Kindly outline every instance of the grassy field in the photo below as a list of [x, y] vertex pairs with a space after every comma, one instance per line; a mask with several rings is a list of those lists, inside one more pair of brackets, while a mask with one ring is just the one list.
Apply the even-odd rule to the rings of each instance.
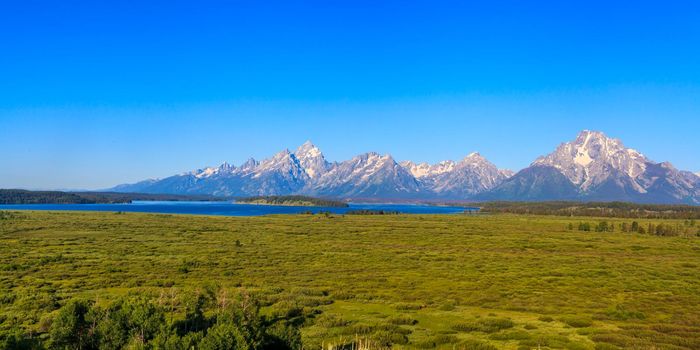
[[[608, 221], [618, 225], [632, 220], [506, 215], [435, 215], [343, 216], [308, 215], [252, 217], [208, 217], [202, 216], [69, 212], [14, 212], [0, 217], [0, 331], [20, 327], [27, 332], [41, 334], [55, 309], [71, 298], [81, 297], [100, 302], [130, 293], [163, 293], [208, 285], [231, 290], [247, 290], [263, 299], [263, 312], [273, 315], [304, 314], [302, 332], [305, 349], [340, 346], [356, 339], [379, 340], [396, 348], [519, 349], [557, 348], [576, 349], [700, 349], [700, 237], [694, 234], [672, 237], [620, 232], [585, 232], [568, 229], [570, 223]], [[638, 220], [643, 227], [651, 222], [679, 226], [688, 224], [682, 221]]]

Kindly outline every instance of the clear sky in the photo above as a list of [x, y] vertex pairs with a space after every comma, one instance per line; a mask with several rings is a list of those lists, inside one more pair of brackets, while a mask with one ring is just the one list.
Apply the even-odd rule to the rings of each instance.
[[397, 159], [432, 162], [460, 158], [477, 150], [499, 166], [518, 170], [584, 129], [602, 130], [657, 161], [670, 161], [680, 169], [700, 171], [700, 5], [692, 1], [622, 1], [485, 1], [481, 3], [429, 1], [232, 1], [220, 2], [198, 1], [54, 1], [10, 0], [0, 4], [0, 187], [97, 189], [153, 177], [161, 177], [225, 161], [238, 165], [251, 156], [259, 159], [311, 139], [332, 160], [343, 160], [368, 150], [391, 154]]

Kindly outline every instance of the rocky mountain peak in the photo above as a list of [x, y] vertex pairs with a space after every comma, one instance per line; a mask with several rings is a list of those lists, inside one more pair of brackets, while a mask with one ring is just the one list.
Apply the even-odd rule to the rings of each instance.
[[165, 178], [114, 187], [118, 191], [153, 193], [187, 193], [246, 196], [296, 194], [317, 195], [340, 198], [379, 199], [461, 199], [546, 200], [580, 200], [603, 201], [612, 200], [660, 203], [679, 203], [700, 204], [700, 174], [675, 169], [670, 163], [654, 163], [636, 150], [625, 147], [621, 141], [598, 131], [584, 130], [571, 141], [559, 145], [553, 152], [534, 161], [531, 166], [515, 174], [508, 170], [499, 169], [479, 153], [473, 152], [456, 162], [448, 160], [433, 164], [406, 161], [398, 164], [391, 155], [368, 152], [339, 163], [328, 163], [319, 148], [308, 140], [294, 151], [286, 149], [260, 162], [250, 159], [237, 168], [227, 163]]
[[300, 145], [294, 153], [299, 159], [307, 157], [313, 158], [318, 157], [323, 157], [322, 153], [319, 148], [312, 143], [312, 142], [308, 140], [301, 145]]
[[331, 166], [331, 164], [327, 162], [321, 150], [310, 141], [306, 141], [305, 143], [298, 147], [294, 153], [300, 164], [304, 169], [307, 175], [311, 178], [317, 178], [321, 176], [329, 170]]
[[599, 184], [608, 179], [609, 176], [615, 172], [620, 172], [634, 178], [645, 172], [648, 159], [634, 149], [626, 148], [620, 140], [607, 137], [604, 133], [597, 131], [584, 130], [571, 142], [563, 143], [552, 153], [546, 156], [538, 158], [532, 165], [540, 165], [551, 166], [561, 171], [571, 182], [585, 190], [589, 187]]
[[488, 160], [479, 153], [477, 152], [473, 152], [469, 154], [461, 161], [462, 164], [477, 165], [487, 165], [491, 164]]

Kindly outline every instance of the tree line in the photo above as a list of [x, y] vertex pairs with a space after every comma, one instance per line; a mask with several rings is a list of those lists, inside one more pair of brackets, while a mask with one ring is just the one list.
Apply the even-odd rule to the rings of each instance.
[[110, 192], [73, 192], [51, 191], [34, 191], [15, 189], [0, 189], [0, 204], [99, 204], [130, 203], [134, 201], [216, 201], [225, 200], [225, 198], [202, 195], [181, 195], [159, 194], [124, 193]]
[[667, 219], [700, 219], [700, 206], [680, 205], [644, 204], [621, 202], [583, 202], [551, 201], [549, 202], [486, 202], [478, 204], [482, 211], [493, 213], [529, 214], [538, 215], [577, 216], [605, 217], [630, 218]]
[[681, 222], [672, 224], [666, 223], [661, 223], [657, 224], [653, 223], [641, 224], [636, 221], [618, 223], [603, 221], [597, 223], [581, 222], [577, 224], [571, 223], [568, 224], [568, 230], [574, 230], [590, 232], [614, 232], [617, 230], [624, 233], [631, 233], [650, 234], [660, 236], [672, 236], [691, 235], [700, 236], [700, 228], [697, 224], [695, 218]]

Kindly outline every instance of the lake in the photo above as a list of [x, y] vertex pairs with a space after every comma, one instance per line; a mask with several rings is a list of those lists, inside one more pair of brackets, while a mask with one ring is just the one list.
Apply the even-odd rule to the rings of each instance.
[[242, 204], [236, 204], [229, 202], [214, 202], [156, 201], [134, 201], [133, 203], [117, 204], [33, 204], [11, 205], [0, 205], [0, 210], [26, 210], [75, 211], [137, 212], [150, 213], [183, 214], [233, 216], [256, 216], [274, 214], [296, 214], [311, 211], [315, 213], [322, 211], [343, 214], [351, 210], [376, 210], [393, 211], [408, 214], [455, 214], [463, 212], [469, 208], [449, 206], [437, 206], [421, 204], [373, 204], [354, 203], [346, 208], [324, 207], [288, 206]]

